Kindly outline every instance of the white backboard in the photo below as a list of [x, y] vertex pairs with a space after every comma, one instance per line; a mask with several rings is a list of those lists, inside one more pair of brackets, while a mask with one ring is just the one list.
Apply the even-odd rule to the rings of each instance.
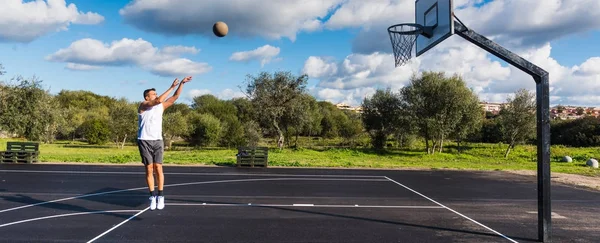
[[415, 23], [425, 26], [434, 26], [432, 38], [428, 38], [422, 35], [418, 36], [415, 43], [416, 49], [416, 55], [417, 57], [452, 35], [454, 34], [453, 7], [453, 0], [416, 0], [415, 5]]

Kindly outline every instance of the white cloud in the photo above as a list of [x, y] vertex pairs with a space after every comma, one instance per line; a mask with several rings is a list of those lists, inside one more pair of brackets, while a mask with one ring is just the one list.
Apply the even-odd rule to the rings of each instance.
[[304, 65], [303, 72], [307, 74], [310, 78], [316, 78], [321, 79], [317, 87], [336, 89], [353, 89], [367, 86], [370, 87], [376, 86], [397, 88], [402, 87], [413, 73], [414, 65], [410, 65], [398, 68], [394, 68], [394, 60], [392, 55], [383, 53], [374, 53], [369, 55], [359, 54], [352, 54], [348, 56], [343, 60], [337, 63], [333, 60], [328, 61], [326, 58], [317, 57], [313, 56], [308, 58]]
[[201, 96], [207, 94], [211, 94], [211, 91], [207, 89], [193, 89], [189, 91], [188, 94], [189, 99], [192, 99], [198, 96]]
[[213, 37], [212, 26], [216, 21], [224, 21], [229, 27], [228, 36], [253, 37], [258, 36], [272, 39], [287, 38], [295, 42], [297, 33], [301, 31], [313, 31], [319, 29], [321, 24], [320, 18], [325, 17], [329, 10], [344, 0], [294, 0], [278, 1], [248, 0], [231, 0], [227, 1], [213, 0], [198, 1], [194, 0], [137, 0], [131, 2], [119, 11], [125, 22], [143, 30], [157, 33], [182, 35], [191, 34], [198, 34]]
[[[523, 88], [535, 92], [535, 82], [531, 76], [511, 65], [494, 60], [486, 51], [474, 45], [465, 45], [459, 37], [452, 37], [420, 57], [414, 58], [404, 66], [395, 68], [392, 54], [380, 53], [366, 54], [352, 54], [339, 61], [314, 56], [306, 59], [303, 72], [308, 74], [310, 78], [318, 80], [317, 85], [312, 91], [317, 97], [335, 102], [343, 102], [351, 104], [359, 104], [365, 95], [359, 95], [361, 89], [390, 88], [397, 90], [408, 83], [412, 74], [417, 71], [441, 71], [451, 75], [456, 73], [462, 76], [468, 87], [473, 89], [479, 96], [480, 100], [492, 102], [503, 102], [518, 89]], [[600, 69], [596, 67], [600, 57], [593, 57], [574, 67], [563, 66], [551, 56], [551, 45], [547, 44], [538, 48], [531, 48], [515, 53], [549, 72], [550, 81], [551, 103], [556, 103], [580, 105], [598, 105], [597, 93], [600, 88]]]
[[[522, 0], [500, 1], [493, 1], [483, 4], [481, 0], [462, 0], [455, 2], [455, 14], [466, 26], [504, 46], [512, 50], [532, 48], [538, 48], [549, 42], [571, 35], [578, 35], [600, 30], [600, 12], [594, 10], [600, 6], [600, 1], [590, 0], [563, 0], [541, 1]], [[387, 27], [396, 24], [410, 22], [415, 22], [414, 10], [415, 6], [414, 0], [385, 0], [371, 1], [349, 0], [323, 25], [327, 28], [337, 29], [351, 27], [360, 28], [360, 31], [352, 43], [352, 51], [356, 53], [369, 54], [375, 52], [392, 52]]]
[[196, 49], [196, 47], [192, 47], [177, 45], [179, 46], [168, 46], [162, 49], [161, 52], [167, 55], [172, 55], [191, 54], [195, 54], [199, 53], [200, 50]]
[[28, 43], [44, 35], [60, 31], [67, 31], [70, 24], [87, 24], [92, 25], [100, 23], [104, 21], [104, 17], [96, 13], [90, 12], [85, 13], [78, 10], [75, 4], [66, 4], [65, 0], [38, 0], [34, 1], [12, 0], [3, 0], [0, 9], [0, 41]]
[[[377, 26], [388, 26], [399, 23], [408, 22], [414, 22], [414, 0], [373, 0], [369, 1], [359, 0], [348, 0], [338, 9], [324, 25], [327, 29], [338, 29], [352, 27], [362, 27], [368, 29]], [[386, 28], [380, 31], [386, 32]]]
[[244, 93], [238, 90], [238, 91], [230, 89], [224, 89], [226, 90], [222, 90], [217, 96], [218, 97], [221, 99], [228, 100], [235, 98], [246, 97]]
[[57, 62], [67, 62], [67, 68], [79, 68], [92, 66], [96, 67], [133, 65], [148, 70], [153, 73], [162, 76], [174, 76], [195, 75], [207, 72], [213, 69], [206, 63], [199, 63], [183, 58], [177, 56], [186, 53], [196, 54], [198, 51], [195, 47], [177, 46], [169, 46], [159, 49], [141, 38], [136, 40], [124, 38], [110, 43], [104, 43], [98, 40], [86, 38], [73, 42], [69, 47], [61, 49], [52, 54], [47, 56], [45, 60]]
[[511, 1], [493, 1], [478, 8], [474, 3], [463, 9], [456, 10], [456, 14], [466, 25], [479, 33], [487, 36], [502, 44], [512, 48], [523, 47], [539, 47], [548, 42], [570, 35], [575, 35], [600, 29], [600, 12], [594, 10], [600, 7], [600, 1], [590, 0], [564, 0], [542, 1], [515, 0]]
[[151, 72], [160, 76], [168, 77], [173, 76], [179, 76], [196, 75], [208, 72], [213, 69], [206, 63], [197, 63], [192, 61], [188, 59], [180, 58], [160, 63], [155, 65], [151, 67]]
[[313, 78], [319, 78], [323, 77], [337, 73], [337, 64], [334, 62], [329, 62], [324, 58], [320, 57], [310, 56], [306, 61], [302, 72]]
[[[262, 68], [266, 64], [272, 61], [275, 57], [279, 55], [280, 51], [280, 48], [267, 45], [265, 45], [250, 51], [235, 52], [230, 56], [230, 60], [235, 61], [242, 62], [246, 62], [254, 60], [260, 61]], [[279, 58], [274, 60], [280, 60]]]
[[595, 75], [599, 75], [600, 73], [600, 57], [592, 57], [583, 63], [579, 66], [577, 66], [573, 67], [574, 74], [580, 75], [582, 76]]
[[67, 63], [66, 68], [72, 70], [84, 71], [95, 70], [101, 69], [103, 67], [89, 65], [73, 63]]

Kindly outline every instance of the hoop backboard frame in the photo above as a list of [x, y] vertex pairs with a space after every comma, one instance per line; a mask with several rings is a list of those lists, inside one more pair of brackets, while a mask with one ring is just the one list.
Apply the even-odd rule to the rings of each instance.
[[[453, 13], [453, 0], [415, 0], [415, 23], [399, 24], [405, 26], [416, 26], [418, 31], [397, 31], [390, 29], [396, 25], [388, 28], [396, 62], [396, 66], [405, 64], [410, 57], [413, 42], [398, 42], [411, 35], [418, 35], [414, 40], [417, 57], [456, 33], [460, 37], [481, 48], [533, 77], [536, 84], [537, 170], [538, 228], [538, 239], [542, 242], [550, 242], [552, 238], [551, 195], [550, 143], [549, 73], [543, 69], [465, 26]], [[400, 63], [398, 57], [402, 57]]]
[[415, 23], [422, 26], [431, 28], [433, 32], [431, 38], [424, 35], [418, 35], [415, 43], [416, 57], [420, 56], [435, 46], [454, 34], [453, 7], [454, 9], [453, 0], [415, 0]]

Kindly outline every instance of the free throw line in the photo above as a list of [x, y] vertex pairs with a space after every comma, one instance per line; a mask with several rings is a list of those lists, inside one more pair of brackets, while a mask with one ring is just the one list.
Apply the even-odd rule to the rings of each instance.
[[171, 206], [229, 206], [252, 207], [316, 207], [339, 208], [398, 208], [421, 209], [444, 209], [444, 207], [438, 206], [404, 206], [400, 205], [396, 206], [392, 205], [388, 206], [382, 205], [360, 205], [356, 204], [350, 205], [324, 205], [303, 203], [301, 204], [264, 204], [242, 203], [166, 203], [166, 205]]

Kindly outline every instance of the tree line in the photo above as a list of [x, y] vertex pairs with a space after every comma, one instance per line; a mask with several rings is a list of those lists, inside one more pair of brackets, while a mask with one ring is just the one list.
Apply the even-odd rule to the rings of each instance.
[[[365, 146], [380, 150], [393, 146], [406, 147], [420, 138], [425, 142], [425, 152], [430, 153], [442, 152], [445, 144], [455, 142], [460, 151], [465, 142], [507, 143], [505, 157], [518, 144], [535, 142], [535, 104], [534, 95], [523, 89], [516, 91], [497, 116], [487, 114], [480, 105], [477, 96], [458, 75], [448, 76], [440, 72], [424, 72], [420, 75], [413, 75], [409, 83], [399, 90], [378, 89], [373, 96], [364, 98], [361, 103], [362, 112], [339, 109], [330, 102], [317, 100], [306, 91], [308, 77], [304, 75], [295, 76], [288, 72], [281, 71], [273, 73], [262, 72], [255, 76], [247, 75], [244, 84], [240, 86], [246, 97], [222, 100], [210, 94], [194, 97], [191, 106], [178, 102], [164, 113], [163, 134], [169, 148], [174, 140], [182, 140], [194, 146], [213, 147], [255, 146], [265, 138], [272, 138], [276, 147], [298, 147], [298, 137], [340, 138], [341, 145], [360, 147]], [[99, 95], [89, 91], [75, 91], [63, 90], [54, 96], [44, 89], [40, 79], [16, 77], [0, 84], [0, 130], [30, 140], [52, 143], [57, 140], [84, 140], [91, 144], [113, 143], [122, 147], [128, 142], [135, 142], [137, 130], [137, 109], [140, 102]], [[552, 123], [552, 143], [576, 146], [598, 146], [600, 142], [600, 122], [595, 117], [577, 120]], [[360, 144], [355, 141], [361, 136], [368, 136], [370, 144]]]

